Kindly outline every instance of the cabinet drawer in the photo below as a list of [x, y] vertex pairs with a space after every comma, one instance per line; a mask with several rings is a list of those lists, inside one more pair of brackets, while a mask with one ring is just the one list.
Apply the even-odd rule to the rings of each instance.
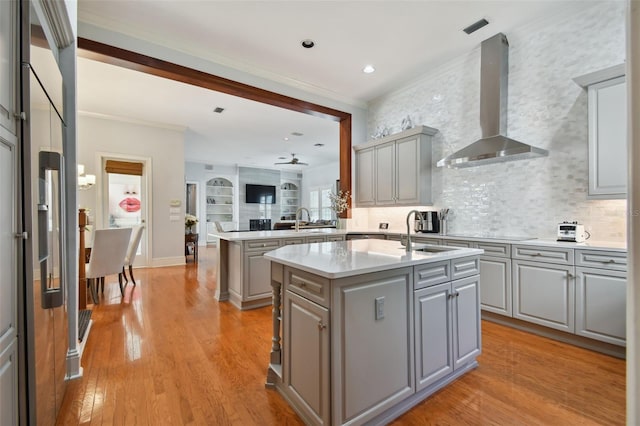
[[305, 240], [306, 243], [315, 243], [326, 242], [327, 240], [325, 236], [316, 236], [312, 237], [307, 237]]
[[451, 262], [452, 280], [454, 280], [480, 274], [479, 259], [476, 255], [475, 257], [467, 257], [456, 259], [452, 259]]
[[581, 266], [622, 271], [627, 271], [627, 254], [622, 252], [599, 251], [593, 250], [575, 250], [576, 260], [576, 266]]
[[328, 242], [339, 241], [343, 241], [345, 240], [345, 236], [343, 235], [330, 235], [326, 237], [326, 239]]
[[[412, 238], [412, 242], [423, 244], [442, 245], [442, 240], [437, 238], [423, 237], [414, 237], [416, 238]], [[406, 241], [406, 237], [404, 240]]]
[[512, 248], [512, 259], [530, 260], [542, 262], [566, 265], [574, 265], [574, 250], [572, 249], [540, 247], [532, 246], [522, 246], [514, 245]]
[[302, 238], [294, 237], [296, 238], [290, 238], [284, 239], [282, 240], [282, 244], [283, 246], [290, 245], [303, 244], [305, 243], [305, 239], [304, 237]]
[[446, 282], [451, 281], [451, 262], [447, 260], [448, 261], [442, 261], [425, 265], [419, 265], [414, 267], [414, 277], [415, 281], [414, 286], [414, 290], [416, 290], [427, 287]]
[[484, 255], [496, 257], [511, 257], [511, 244], [496, 243], [492, 243], [478, 242], [474, 246], [485, 251]]
[[446, 246], [460, 247], [463, 248], [471, 248], [473, 245], [473, 243], [469, 241], [457, 240], [450, 240], [444, 239], [446, 240], [442, 240], [442, 244]]
[[296, 269], [287, 267], [285, 270], [285, 275], [284, 280], [286, 289], [317, 303], [329, 309], [330, 289], [330, 280]]
[[266, 251], [274, 249], [280, 246], [279, 240], [256, 240], [252, 241], [244, 241], [244, 247], [246, 251]]

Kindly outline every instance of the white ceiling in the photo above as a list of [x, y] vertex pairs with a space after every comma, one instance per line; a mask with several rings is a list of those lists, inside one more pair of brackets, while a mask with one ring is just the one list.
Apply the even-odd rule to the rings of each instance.
[[[498, 32], [505, 33], [536, 20], [585, 7], [586, 0], [504, 1], [193, 1], [186, 0], [158, 1], [147, 0], [126, 1], [80, 0], [78, 4], [79, 21], [152, 42], [249, 73], [356, 106], [363, 107], [366, 103], [419, 77], [431, 68], [477, 47], [481, 41]], [[185, 160], [271, 167], [278, 157], [296, 153], [300, 160], [318, 166], [338, 159], [338, 127], [336, 123], [194, 87], [80, 58], [78, 71], [79, 106], [82, 111], [126, 117], [185, 128], [194, 145], [187, 147]], [[461, 29], [483, 17], [491, 23], [470, 36]], [[308, 37], [317, 43], [313, 49], [304, 49], [299, 43]], [[376, 73], [366, 75], [361, 70], [368, 63], [376, 67]], [[225, 107], [223, 114], [213, 114], [215, 106]], [[325, 143], [325, 147], [315, 148], [314, 143]], [[302, 132], [303, 136], [292, 136], [291, 132]]]

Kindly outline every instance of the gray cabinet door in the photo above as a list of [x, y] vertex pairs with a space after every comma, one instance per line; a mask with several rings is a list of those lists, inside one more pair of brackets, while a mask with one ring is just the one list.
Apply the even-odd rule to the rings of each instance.
[[414, 352], [414, 321], [412, 297], [413, 278], [412, 267], [347, 278], [335, 283], [332, 292], [331, 322], [334, 326], [332, 331], [332, 400], [333, 424], [362, 424], [395, 405], [415, 393]]
[[396, 202], [400, 204], [420, 204], [420, 186], [421, 170], [419, 170], [420, 162], [420, 136], [418, 135], [412, 137], [400, 140], [396, 142], [396, 181], [395, 185], [396, 189]]
[[13, 114], [16, 114], [16, 89], [17, 83], [16, 74], [18, 59], [16, 52], [18, 28], [17, 9], [19, 2], [13, 1], [1, 1], [0, 4], [0, 117], [0, 126], [4, 127], [11, 134], [17, 134], [16, 126], [17, 122]]
[[481, 331], [479, 297], [479, 275], [473, 276], [451, 282], [453, 310], [453, 318], [452, 325], [454, 368], [454, 370], [466, 364], [476, 358], [481, 353]]
[[547, 263], [513, 260], [513, 316], [519, 319], [571, 333], [575, 332], [574, 319], [575, 287], [574, 267]]
[[576, 334], [617, 345], [626, 346], [626, 292], [627, 280], [626, 273], [622, 272], [589, 268], [576, 268]]
[[395, 204], [396, 200], [396, 175], [395, 142], [390, 142], [375, 147], [375, 202], [377, 206]]
[[512, 316], [512, 282], [511, 259], [502, 257], [480, 256], [480, 292], [481, 308], [487, 311], [508, 316]]
[[272, 293], [270, 278], [271, 270], [271, 262], [262, 256], [267, 251], [249, 252], [245, 253], [244, 268], [243, 301], [247, 301], [260, 298], [269, 297]]
[[355, 157], [355, 202], [357, 207], [362, 207], [375, 205], [374, 180], [374, 162], [375, 152], [373, 147], [356, 152]]
[[451, 373], [454, 369], [453, 360], [452, 324], [451, 283], [447, 282], [415, 291], [414, 300], [415, 330], [416, 387], [416, 392], [425, 388]]
[[283, 346], [286, 360], [283, 378], [288, 396], [298, 402], [296, 406], [303, 411], [306, 422], [321, 425], [330, 425], [330, 383], [329, 344], [330, 340], [329, 331], [329, 310], [287, 290], [284, 295], [285, 317], [283, 322], [284, 332]]
[[625, 76], [615, 78], [591, 85], [588, 89], [589, 105], [589, 198], [626, 198], [627, 175], [626, 92]]

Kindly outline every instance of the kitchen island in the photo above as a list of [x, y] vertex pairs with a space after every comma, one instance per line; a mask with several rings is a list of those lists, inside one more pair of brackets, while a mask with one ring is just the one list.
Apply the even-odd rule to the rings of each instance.
[[332, 241], [341, 241], [345, 239], [346, 230], [308, 228], [299, 231], [287, 230], [236, 232], [228, 232], [216, 233], [217, 240], [217, 283], [215, 296], [218, 301], [228, 301], [241, 310], [250, 309], [271, 305], [272, 297], [270, 274], [270, 261], [263, 257], [263, 254], [281, 246]]
[[455, 379], [476, 367], [481, 348], [479, 290], [479, 249], [423, 245], [408, 253], [397, 241], [371, 240], [353, 241], [285, 246], [263, 254], [271, 263], [271, 283], [273, 294], [273, 338], [267, 385], [275, 387], [308, 424], [326, 425], [359, 424], [384, 424], [397, 417]]

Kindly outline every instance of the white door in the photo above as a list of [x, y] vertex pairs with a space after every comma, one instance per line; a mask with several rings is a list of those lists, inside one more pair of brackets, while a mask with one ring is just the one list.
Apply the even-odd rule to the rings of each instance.
[[[150, 229], [150, 224], [148, 220], [148, 209], [147, 172], [148, 168], [146, 160], [119, 158], [111, 158], [103, 157], [102, 162], [102, 228], [114, 228], [133, 227], [141, 225], [145, 227], [134, 261], [134, 267], [147, 266]], [[141, 165], [141, 175], [135, 170], [132, 175], [126, 168], [120, 173], [115, 172], [111, 169], [107, 171], [107, 161], [136, 164]]]
[[17, 245], [14, 237], [15, 227], [15, 210], [16, 202], [14, 189], [16, 180], [16, 165], [15, 145], [3, 138], [4, 132], [0, 132], [0, 272], [0, 336], [0, 396], [0, 425], [17, 425], [18, 392], [17, 335], [17, 279], [16, 275], [17, 255]]
[[16, 65], [18, 61], [16, 56], [17, 14], [17, 1], [0, 1], [0, 272], [0, 425], [13, 425], [18, 423], [18, 367], [17, 310], [18, 306], [17, 287], [17, 245], [13, 234], [17, 231], [15, 214], [16, 206], [16, 146], [17, 142], [16, 121], [13, 116], [16, 111]]

